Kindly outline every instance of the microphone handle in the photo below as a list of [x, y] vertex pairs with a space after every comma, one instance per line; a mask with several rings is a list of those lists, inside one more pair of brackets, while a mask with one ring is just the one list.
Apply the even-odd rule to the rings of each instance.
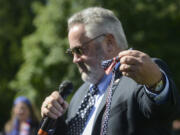
[[48, 135], [48, 133], [49, 129], [53, 128], [55, 126], [56, 122], [56, 120], [48, 117], [44, 117], [42, 121], [42, 123], [41, 127], [38, 132], [38, 135]]

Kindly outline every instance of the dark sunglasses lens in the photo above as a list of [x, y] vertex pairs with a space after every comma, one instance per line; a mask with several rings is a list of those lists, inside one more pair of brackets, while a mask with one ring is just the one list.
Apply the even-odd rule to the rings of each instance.
[[74, 48], [73, 51], [73, 53], [75, 53], [79, 55], [82, 55], [83, 53], [83, 52], [82, 48]]
[[70, 49], [70, 48], [66, 50], [66, 54], [70, 55], [71, 56], [75, 55], [73, 54], [75, 53], [79, 55], [82, 55], [83, 53], [83, 52], [82, 48], [76, 48]]

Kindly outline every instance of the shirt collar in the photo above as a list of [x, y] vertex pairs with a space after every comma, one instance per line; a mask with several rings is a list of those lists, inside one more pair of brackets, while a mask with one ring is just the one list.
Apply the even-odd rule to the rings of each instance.
[[[102, 95], [106, 90], [110, 82], [112, 77], [112, 73], [111, 73], [108, 75], [105, 74], [101, 80], [97, 85], [97, 86], [99, 90], [99, 94]], [[90, 88], [93, 87], [94, 84], [92, 84], [91, 83]]]
[[110, 75], [106, 75], [105, 73], [104, 77], [103, 77], [98, 85], [99, 90], [100, 94], [103, 94], [109, 85], [111, 81], [112, 75], [112, 73], [108, 74]]
[[[105, 92], [111, 81], [112, 76], [112, 72], [108, 75], [105, 74], [101, 80], [97, 85], [97, 86], [99, 90], [99, 94], [101, 95]], [[115, 65], [114, 69], [115, 71], [118, 70], [119, 66], [120, 66], [120, 62], [119, 62]], [[91, 83], [90, 88], [94, 86], [94, 84], [92, 84]]]

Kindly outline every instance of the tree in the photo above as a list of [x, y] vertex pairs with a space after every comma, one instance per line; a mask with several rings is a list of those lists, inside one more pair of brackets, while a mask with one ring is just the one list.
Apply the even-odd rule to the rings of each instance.
[[67, 47], [67, 42], [66, 33], [67, 35], [66, 26], [66, 22], [70, 7], [70, 3], [67, 1], [50, 0], [52, 1], [47, 1], [46, 5], [42, 5], [41, 3], [36, 2], [33, 4], [33, 8], [36, 14], [36, 18], [34, 20], [34, 24], [36, 28], [36, 31], [23, 39], [23, 52], [24, 62], [21, 67], [17, 75], [16, 80], [11, 83], [11, 87], [20, 89], [19, 94], [24, 94], [40, 105], [45, 96], [53, 90], [57, 89], [60, 82], [65, 79], [69, 76], [73, 76], [77, 72], [73, 70], [69, 72], [70, 58], [66, 57], [64, 52]]
[[1, 98], [0, 106], [2, 107], [0, 117], [1, 117], [0, 124], [0, 129], [3, 128], [3, 123], [9, 118], [10, 112], [11, 111], [7, 112], [7, 110], [11, 110], [13, 99], [16, 93], [17, 93], [17, 89], [12, 90], [9, 86], [9, 82], [13, 80], [20, 66], [23, 61], [22, 57], [21, 42], [22, 37], [32, 32], [34, 29], [32, 22], [34, 15], [31, 9], [31, 2], [33, 1], [15, 0], [0, 0], [0, 61], [1, 59], [0, 68], [0, 100]]

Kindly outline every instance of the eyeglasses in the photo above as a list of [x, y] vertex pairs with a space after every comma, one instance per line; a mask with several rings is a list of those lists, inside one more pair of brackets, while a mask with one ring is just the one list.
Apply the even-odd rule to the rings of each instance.
[[88, 44], [93, 41], [97, 39], [102, 36], [106, 36], [106, 34], [101, 34], [88, 41], [84, 43], [83, 43], [81, 47], [77, 47], [70, 49], [72, 48], [70, 48], [66, 50], [66, 54], [71, 55], [69, 56], [73, 56], [75, 54], [80, 55], [80, 56], [84, 54], [85, 46], [87, 44]]

